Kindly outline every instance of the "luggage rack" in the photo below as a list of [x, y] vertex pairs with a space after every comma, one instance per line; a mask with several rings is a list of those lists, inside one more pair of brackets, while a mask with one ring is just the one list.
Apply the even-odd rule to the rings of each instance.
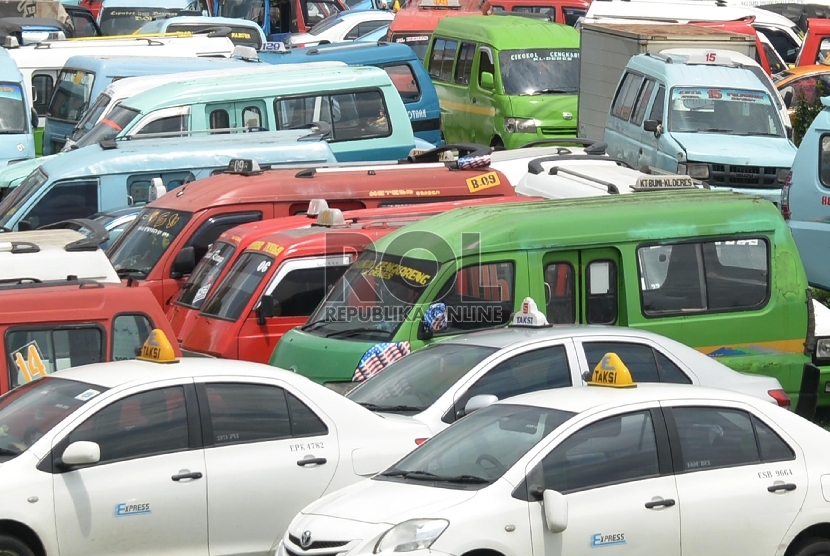
[[68, 275], [65, 280], [43, 280], [33, 277], [23, 277], [0, 279], [0, 291], [4, 291], [14, 289], [19, 289], [40, 288], [56, 286], [71, 286], [76, 285], [80, 289], [91, 289], [104, 288], [104, 284], [96, 280], [84, 279], [80, 279], [75, 275]]

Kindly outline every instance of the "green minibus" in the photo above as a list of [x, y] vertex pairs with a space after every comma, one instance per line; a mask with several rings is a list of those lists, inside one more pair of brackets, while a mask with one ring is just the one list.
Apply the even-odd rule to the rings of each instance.
[[[407, 353], [445, 336], [506, 325], [525, 297], [532, 297], [552, 324], [580, 323], [626, 326], [649, 330], [685, 343], [739, 371], [775, 376], [796, 405], [805, 364], [810, 363], [815, 346], [813, 313], [805, 272], [790, 232], [775, 205], [759, 197], [702, 190], [677, 190], [509, 205], [462, 208], [422, 220], [389, 235], [366, 250], [340, 280], [304, 326], [285, 334], [269, 361], [324, 383], [352, 380], [358, 365], [368, 359], [382, 365], [391, 353]], [[830, 395], [821, 393], [819, 403], [830, 405]]]

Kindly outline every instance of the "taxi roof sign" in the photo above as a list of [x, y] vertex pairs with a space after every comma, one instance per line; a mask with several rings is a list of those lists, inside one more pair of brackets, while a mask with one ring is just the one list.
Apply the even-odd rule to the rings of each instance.
[[333, 208], [327, 208], [319, 212], [320, 213], [317, 218], [316, 225], [321, 226], [335, 228], [347, 227], [346, 221], [340, 209]]
[[526, 297], [522, 303], [522, 309], [514, 314], [511, 324], [513, 326], [536, 327], [541, 327], [550, 326], [544, 314], [538, 310], [536, 303], [531, 297]]
[[174, 351], [172, 345], [162, 330], [158, 329], [153, 329], [148, 338], [143, 345], [137, 358], [138, 360], [159, 363], [176, 363], [180, 360], [176, 356]]
[[692, 178], [686, 176], [674, 175], [650, 175], [638, 177], [633, 188], [635, 191], [695, 188]]
[[587, 383], [589, 385], [621, 388], [636, 387], [629, 370], [616, 353], [610, 352], [605, 354], [596, 366], [590, 379]]

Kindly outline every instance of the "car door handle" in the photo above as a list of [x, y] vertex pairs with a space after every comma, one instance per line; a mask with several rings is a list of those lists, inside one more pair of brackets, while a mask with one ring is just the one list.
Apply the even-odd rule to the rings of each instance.
[[775, 492], [783, 490], [784, 491], [791, 491], [796, 490], [797, 486], [792, 483], [783, 483], [779, 484], [775, 484], [766, 488], [770, 492]]
[[311, 457], [313, 458], [307, 458], [297, 461], [297, 466], [316, 465], [322, 465], [327, 462], [327, 458], [317, 458]]
[[650, 501], [645, 503], [645, 507], [648, 509], [652, 509], [654, 508], [663, 506], [668, 507], [674, 506], [676, 502], [674, 499], [661, 499], [663, 500]]
[[186, 473], [181, 473], [171, 476], [172, 480], [177, 482], [184, 479], [199, 479], [203, 476], [201, 472], [184, 472]]
[[477, 100], [474, 96], [472, 99], [472, 103], [474, 104], [477, 103]]

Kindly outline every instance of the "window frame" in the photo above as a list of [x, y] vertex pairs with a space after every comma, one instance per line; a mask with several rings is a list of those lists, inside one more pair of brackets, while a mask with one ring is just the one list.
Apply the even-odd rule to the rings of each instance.
[[[818, 154], [818, 166], [817, 170], [820, 184], [824, 189], [830, 189], [830, 181], [826, 181], [822, 175], [822, 145], [825, 140], [826, 139], [830, 140], [830, 132], [825, 132], [820, 135], [817, 146]], [[830, 178], [830, 148], [828, 148], [828, 178]]]
[[579, 291], [579, 283], [574, 264], [570, 261], [562, 259], [563, 260], [551, 260], [543, 263], [542, 272], [542, 279], [545, 289], [546, 296], [545, 311], [545, 315], [548, 321], [554, 324], [551, 315], [548, 315], [550, 304], [555, 298], [546, 277], [548, 268], [555, 266], [566, 266], [569, 273], [569, 282], [572, 289], [570, 299], [572, 306], [571, 314], [572, 318], [571, 322], [562, 324], [574, 324], [578, 323], [580, 298]]
[[[386, 63], [378, 66], [386, 72], [392, 80], [392, 76], [389, 73], [388, 69], [401, 67], [408, 69], [413, 78], [417, 92], [417, 96], [405, 101], [405, 105], [418, 103], [422, 100], [423, 93], [419, 78], [414, 69], [409, 61], [402, 61], [398, 62]], [[394, 79], [393, 82], [394, 87]]]
[[[300, 270], [311, 270], [321, 268], [326, 269], [333, 267], [346, 266], [346, 270], [354, 262], [354, 258], [350, 258], [349, 255], [325, 255], [323, 256], [313, 256], [282, 260], [262, 291], [262, 294], [255, 302], [253, 308], [255, 310], [259, 307], [261, 299], [263, 295], [272, 295], [277, 286], [291, 273]], [[343, 263], [345, 260], [345, 265], [335, 263]]]
[[[623, 122], [628, 122], [633, 114], [637, 99], [641, 88], [646, 79], [646, 76], [638, 72], [630, 70], [626, 70], [621, 79], [615, 92], [609, 111], [610, 115]], [[629, 109], [628, 115], [624, 118], [619, 112], [625, 106], [624, 101], [629, 89], [626, 85], [629, 77], [640, 80], [636, 87], [632, 103]], [[621, 103], [620, 106], [616, 106], [618, 101]]]
[[[31, 76], [32, 88], [36, 88], [35, 81], [41, 78], [45, 78], [49, 80], [50, 86], [45, 101], [45, 105], [42, 101], [36, 102], [33, 101], [32, 105], [39, 117], [46, 117], [48, 112], [49, 105], [51, 104], [51, 99], [53, 95], [55, 86], [55, 78], [51, 75], [47, 73], [35, 73]], [[42, 106], [42, 110], [38, 108]], [[34, 127], [38, 127], [36, 123]]]
[[146, 313], [138, 311], [129, 312], [124, 311], [113, 314], [110, 321], [111, 337], [109, 344], [109, 356], [107, 361], [114, 361], [113, 356], [115, 349], [115, 336], [116, 338], [115, 326], [116, 320], [120, 317], [144, 317], [149, 323], [151, 331], [157, 327], [155, 321]]
[[[647, 319], [656, 319], [683, 316], [687, 317], [699, 315], [724, 314], [740, 312], [757, 311], [763, 310], [769, 303], [771, 299], [772, 281], [772, 243], [766, 235], [739, 234], [732, 236], [719, 236], [702, 238], [684, 239], [679, 241], [667, 242], [654, 241], [638, 243], [635, 247], [635, 259], [638, 281], [640, 314]], [[643, 276], [639, 258], [639, 249], [657, 246], [669, 246], [693, 244], [700, 245], [707, 243], [712, 243], [728, 241], [740, 241], [742, 240], [756, 240], [763, 241], [766, 246], [767, 281], [765, 297], [762, 302], [754, 306], [728, 308], [696, 310], [692, 312], [679, 310], [671, 312], [662, 312], [658, 314], [646, 312], [644, 306]], [[704, 283], [704, 292], [708, 305], [708, 284]], [[707, 274], [705, 266], [705, 260], [702, 259], [704, 280], [706, 280]]]
[[[615, 325], [619, 322], [620, 314], [620, 306], [619, 267], [620, 265], [616, 259], [610, 258], [597, 258], [586, 262], [584, 266], [584, 282], [585, 286], [584, 293], [584, 301], [585, 307], [584, 316], [585, 324], [596, 325]], [[591, 266], [596, 263], [608, 263], [613, 270], [614, 276], [613, 282], [609, 281], [609, 289], [613, 287], [613, 295], [615, 299], [615, 309], [614, 320], [611, 322], [592, 322], [589, 320], [590, 310], [589, 305], [591, 297], [599, 297], [605, 295], [612, 295], [611, 293], [601, 294], [590, 294], [590, 278]]]

